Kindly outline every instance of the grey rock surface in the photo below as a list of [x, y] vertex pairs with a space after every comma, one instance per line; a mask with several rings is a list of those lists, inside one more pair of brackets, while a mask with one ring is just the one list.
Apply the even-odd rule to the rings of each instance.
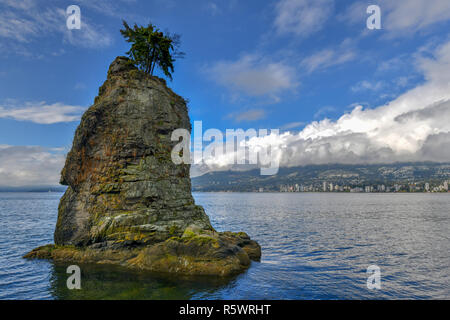
[[176, 142], [170, 141], [173, 130], [182, 128], [191, 130], [186, 101], [167, 87], [165, 81], [138, 70], [124, 57], [118, 57], [110, 66], [107, 79], [100, 88], [94, 104], [84, 114], [76, 131], [73, 143], [62, 172], [61, 183], [69, 187], [60, 201], [54, 238], [55, 244], [37, 248], [28, 253], [25, 258], [86, 263], [114, 264], [142, 270], [197, 275], [216, 275], [223, 276], [243, 271], [250, 266], [250, 260], [259, 260], [261, 256], [261, 247], [245, 233], [217, 232], [212, 226], [203, 208], [195, 204], [191, 193], [190, 168], [188, 164], [174, 164], [170, 156]]
[[194, 225], [202, 229], [213, 230], [208, 218], [203, 209], [195, 204], [191, 192], [188, 164], [175, 165], [171, 160], [171, 151], [175, 143], [170, 140], [172, 131], [179, 128], [191, 129], [185, 101], [166, 86], [165, 81], [139, 71], [124, 57], [118, 57], [110, 66], [107, 80], [99, 90], [99, 95], [95, 100], [95, 104], [86, 111], [76, 132], [72, 148], [67, 157], [65, 166], [62, 172], [61, 183], [69, 186], [60, 203], [57, 227], [55, 233], [55, 243], [59, 245], [86, 245], [107, 241], [134, 241], [144, 244], [150, 244], [164, 240], [172, 236], [181, 235], [188, 226]]

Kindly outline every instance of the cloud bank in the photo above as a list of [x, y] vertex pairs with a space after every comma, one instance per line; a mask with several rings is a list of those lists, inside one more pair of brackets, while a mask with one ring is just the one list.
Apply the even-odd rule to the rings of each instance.
[[[421, 71], [425, 80], [422, 84], [386, 104], [373, 109], [365, 109], [361, 106], [357, 106], [349, 113], [344, 114], [336, 121], [325, 119], [308, 124], [304, 129], [297, 133], [285, 132], [277, 137], [271, 136], [262, 138], [258, 137], [249, 140], [248, 145], [249, 149], [261, 146], [272, 145], [275, 157], [280, 158], [280, 166], [295, 166], [311, 164], [340, 163], [354, 164], [359, 163], [390, 163], [400, 161], [429, 161], [450, 162], [450, 41], [436, 49], [426, 57], [418, 57], [416, 67]], [[225, 155], [219, 158], [210, 157], [206, 162], [211, 168], [223, 170], [229, 168], [226, 158], [234, 157], [234, 155]], [[242, 158], [245, 154], [237, 154], [237, 158]]]
[[86, 108], [84, 107], [67, 105], [60, 103], [56, 103], [49, 105], [44, 102], [36, 103], [32, 103], [28, 102], [21, 106], [13, 105], [4, 106], [0, 105], [0, 118], [8, 118], [20, 121], [27, 121], [42, 124], [53, 124], [57, 123], [78, 121]]
[[37, 146], [18, 146], [0, 145], [0, 187], [36, 186], [51, 186], [58, 185], [61, 170], [65, 161], [65, 157], [60, 150], [55, 150], [47, 149]]

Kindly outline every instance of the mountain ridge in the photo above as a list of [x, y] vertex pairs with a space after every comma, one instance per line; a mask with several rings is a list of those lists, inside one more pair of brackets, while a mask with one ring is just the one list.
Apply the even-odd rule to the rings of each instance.
[[[422, 162], [400, 162], [388, 164], [332, 164], [299, 166], [280, 169], [277, 175], [269, 176], [259, 176], [259, 168], [247, 171], [224, 171], [210, 172], [198, 177], [192, 178], [192, 189], [197, 192], [202, 191], [206, 192], [221, 191], [248, 192], [261, 191], [260, 187], [265, 191], [280, 191], [281, 186], [294, 184], [313, 186], [317, 189], [323, 189], [323, 182], [354, 187], [363, 187], [368, 185], [389, 184], [408, 184], [412, 183], [425, 184], [437, 184], [450, 179], [450, 163]], [[324, 191], [322, 190], [310, 190], [314, 191]]]

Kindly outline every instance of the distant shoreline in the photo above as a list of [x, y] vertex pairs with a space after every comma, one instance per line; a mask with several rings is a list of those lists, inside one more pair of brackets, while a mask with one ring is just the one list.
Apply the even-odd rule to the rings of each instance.
[[52, 193], [56, 193], [65, 192], [67, 188], [68, 187], [0, 187], [0, 193]]
[[285, 192], [269, 191], [265, 192], [251, 191], [191, 191], [194, 193], [241, 193], [264, 194], [450, 194], [450, 191], [446, 192], [316, 192]]
[[[283, 192], [269, 191], [265, 192], [249, 191], [191, 191], [194, 193], [209, 193], [237, 194], [241, 193], [244, 194], [248, 193], [253, 194], [450, 194], [450, 191], [446, 192]], [[64, 190], [41, 191], [31, 190], [26, 191], [22, 190], [0, 190], [0, 193], [44, 193], [42, 194], [49, 193], [63, 193], [66, 191]]]
[[[246, 194], [244, 193], [261, 194], [450, 194], [450, 191], [446, 192], [283, 192], [269, 191], [265, 192], [249, 191], [191, 191], [194, 193], [241, 193]], [[66, 190], [42, 191], [36, 191], [30, 190], [26, 191], [10, 190], [0, 190], [0, 193], [64, 193]]]
[[0, 191], [0, 193], [63, 193], [66, 191], [16, 191], [13, 190], [9, 191]]

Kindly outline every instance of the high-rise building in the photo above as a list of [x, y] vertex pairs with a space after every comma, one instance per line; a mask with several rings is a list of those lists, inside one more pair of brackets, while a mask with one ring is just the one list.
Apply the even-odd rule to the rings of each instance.
[[327, 190], [327, 182], [324, 181], [323, 184], [323, 191], [326, 192]]

